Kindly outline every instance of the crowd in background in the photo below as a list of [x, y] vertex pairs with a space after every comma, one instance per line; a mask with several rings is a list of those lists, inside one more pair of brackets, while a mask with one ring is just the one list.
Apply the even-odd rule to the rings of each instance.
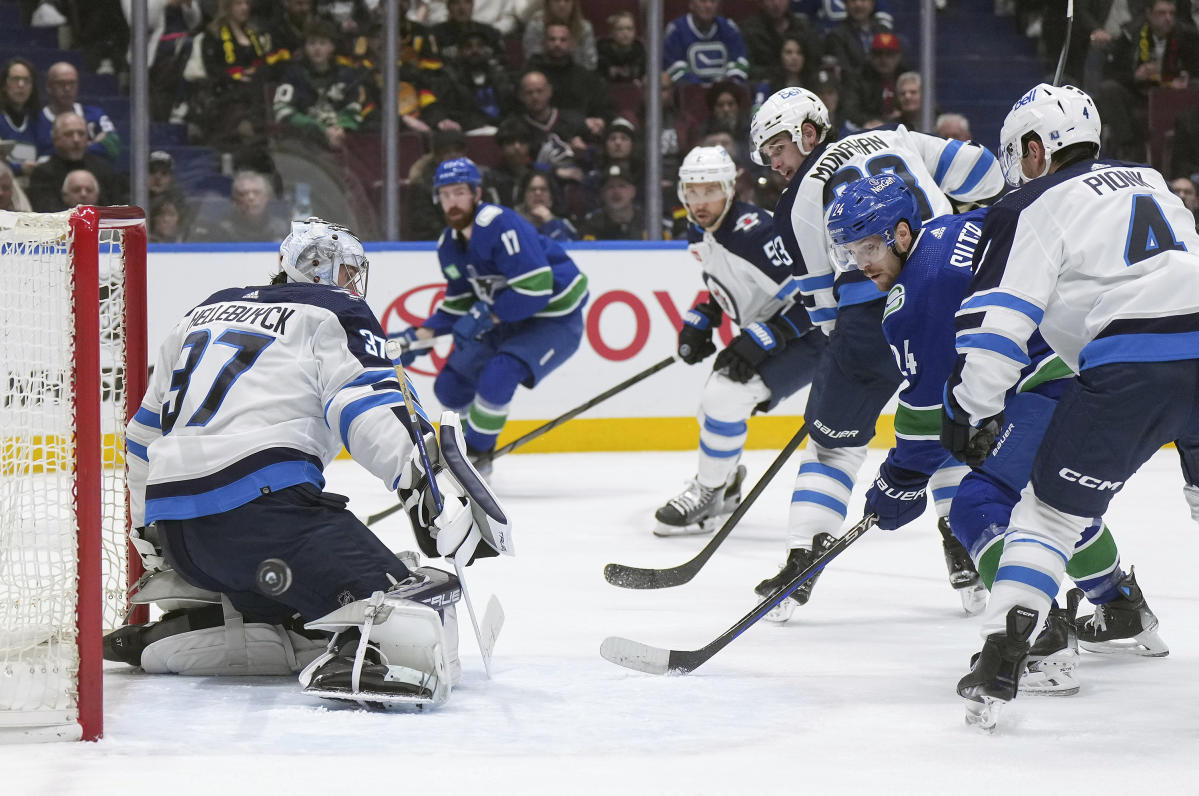
[[[890, 124], [969, 141], [969, 121], [959, 113], [936, 113], [934, 130], [922, 130], [922, 87], [911, 44], [894, 31], [889, 0], [679, 0], [667, 2], [661, 76], [647, 76], [644, 17], [638, 0], [400, 0], [398, 103], [401, 126], [401, 238], [435, 240], [444, 224], [431, 199], [432, 174], [440, 160], [467, 155], [483, 166], [485, 199], [513, 207], [547, 235], [558, 240], [643, 239], [658, 224], [666, 238], [685, 234], [685, 218], [672, 182], [682, 156], [696, 144], [723, 144], [741, 168], [738, 197], [771, 208], [782, 184], [748, 157], [748, 128], [754, 109], [774, 91], [791, 85], [809, 88], [826, 102], [838, 134]], [[149, 0], [150, 111], [153, 122], [149, 182], [152, 239], [159, 242], [275, 240], [285, 235], [289, 218], [315, 213], [352, 222], [368, 238], [381, 235], [382, 4], [379, 0]], [[0, 81], [0, 208], [52, 211], [83, 203], [121, 204], [129, 200], [128, 146], [101, 99], [81, 91], [90, 78], [127, 92], [130, 0], [22, 0], [25, 25], [48, 30], [83, 53], [81, 65], [64, 60], [40, 68], [21, 54], [4, 58]], [[1199, 72], [1199, 39], [1190, 0], [1078, 0], [1068, 76], [1096, 96], [1105, 122], [1108, 155], [1147, 160], [1148, 90], [1159, 85], [1185, 89]], [[1029, 36], [1039, 37], [1047, 64], [1057, 59], [1065, 0], [997, 0], [994, 13], [1012, 17]], [[1191, 175], [1199, 171], [1198, 109], [1180, 115], [1171, 141], [1169, 177], [1193, 207], [1199, 203]], [[646, 146], [661, 151], [664, 218], [646, 219], [643, 200]], [[645, 89], [650, 84], [661, 92], [662, 137], [645, 141]]]

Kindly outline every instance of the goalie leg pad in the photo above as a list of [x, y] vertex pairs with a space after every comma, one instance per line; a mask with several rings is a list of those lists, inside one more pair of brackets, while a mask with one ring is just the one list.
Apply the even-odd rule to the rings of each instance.
[[147, 673], [205, 676], [294, 675], [326, 649], [325, 640], [313, 640], [287, 630], [281, 626], [262, 623], [251, 623], [243, 625], [238, 649], [230, 650], [227, 628], [219, 627], [174, 634], [148, 645], [142, 653], [142, 667]]

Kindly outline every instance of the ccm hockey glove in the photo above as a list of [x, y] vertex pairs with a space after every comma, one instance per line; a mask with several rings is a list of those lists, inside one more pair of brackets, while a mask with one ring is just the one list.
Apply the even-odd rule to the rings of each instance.
[[696, 364], [716, 352], [716, 347], [712, 341], [712, 334], [722, 321], [723, 313], [719, 306], [712, 301], [697, 304], [684, 315], [682, 327], [679, 332], [677, 353], [685, 364]]
[[740, 383], [745, 383], [756, 375], [758, 366], [770, 356], [782, 350], [790, 340], [797, 336], [788, 324], [772, 321], [751, 323], [743, 327], [742, 331], [730, 344], [718, 354], [714, 364], [716, 370], [724, 369], [729, 378]]
[[922, 473], [893, 465], [886, 460], [881, 467], [872, 486], [868, 490], [865, 497], [866, 512], [878, 515], [877, 526], [884, 530], [896, 530], [916, 519], [923, 513], [927, 503], [926, 492], [928, 476]]

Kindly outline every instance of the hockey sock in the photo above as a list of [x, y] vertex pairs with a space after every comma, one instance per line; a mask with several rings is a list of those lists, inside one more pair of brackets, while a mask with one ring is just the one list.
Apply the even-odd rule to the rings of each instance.
[[471, 449], [482, 451], [490, 451], [495, 447], [496, 441], [506, 422], [509, 406], [493, 406], [477, 396], [468, 411], [464, 431], [464, 438]]
[[797, 476], [792, 497], [788, 528], [788, 545], [791, 549], [808, 546], [816, 532], [839, 532], [845, 520], [856, 474], [867, 453], [866, 446], [829, 449], [812, 440], [808, 441]]
[[532, 378], [530, 370], [524, 362], [506, 353], [500, 353], [488, 361], [480, 373], [476, 395], [467, 413], [464, 431], [464, 437], [469, 447], [476, 450], [485, 451], [493, 449], [506, 421], [510, 404], [517, 388], [521, 383]]
[[747, 420], [756, 405], [770, 398], [770, 391], [758, 377], [743, 383], [736, 382], [719, 372], [714, 372], [705, 383], [698, 418], [700, 425], [700, 435], [697, 479], [701, 485], [711, 488], [724, 485], [737, 467], [747, 436]]
[[1066, 570], [1067, 575], [1084, 591], [1088, 600], [1095, 605], [1109, 602], [1118, 595], [1118, 587], [1126, 573], [1121, 569], [1119, 552], [1113, 536], [1105, 523], [1099, 522], [1088, 528], [1074, 550]]
[[935, 510], [938, 517], [947, 517], [950, 511], [951, 503], [957, 492], [959, 484], [970, 471], [969, 467], [950, 458], [931, 475], [928, 485], [928, 493], [931, 497], [935, 505]]

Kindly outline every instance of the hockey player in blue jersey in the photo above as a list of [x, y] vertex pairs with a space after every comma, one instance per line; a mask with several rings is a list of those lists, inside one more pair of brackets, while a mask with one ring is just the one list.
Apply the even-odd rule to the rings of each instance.
[[[878, 515], [878, 526], [889, 531], [908, 524], [924, 512], [929, 477], [949, 458], [938, 437], [944, 384], [956, 360], [954, 318], [965, 297], [972, 275], [971, 267], [987, 210], [983, 209], [922, 223], [912, 194], [898, 177], [887, 175], [855, 181], [830, 207], [828, 226], [838, 267], [861, 270], [888, 297], [881, 326], [906, 381], [898, 400], [920, 419], [919, 433], [900, 434], [866, 495], [866, 511]], [[955, 536], [967, 547], [987, 588], [994, 580], [1010, 512], [1028, 478], [1041, 437], [1072, 372], [1039, 338], [1029, 346], [1030, 361], [1005, 403], [1002, 441], [980, 466], [963, 479], [952, 503], [949, 519]], [[1123, 572], [1113, 534], [1098, 520], [1087, 528], [1072, 553], [1067, 572], [1094, 605], [1104, 606], [1125, 598], [1125, 587], [1136, 588], [1134, 575]], [[1061, 694], [1076, 693], [1073, 609], [1054, 607], [1048, 627], [1033, 648], [1022, 689], [1028, 692]], [[1138, 654], [1161, 656], [1169, 652], [1151, 627], [1121, 642], [1136, 646]], [[1092, 649], [1117, 652], [1112, 638]], [[1097, 639], [1083, 627], [1084, 646]], [[1146, 606], [1145, 617], [1157, 624]]]
[[[364, 301], [368, 264], [359, 241], [345, 228], [311, 219], [295, 223], [280, 250], [281, 271], [271, 285], [220, 290], [187, 313], [166, 336], [142, 403], [128, 429], [129, 484], [135, 542], [152, 577], [140, 583], [135, 602], [156, 602], [168, 612], [154, 624], [124, 627], [105, 638], [105, 656], [155, 672], [197, 675], [299, 673], [307, 693], [362, 702], [442, 703], [458, 675], [455, 601], [461, 592], [454, 575], [398, 557], [347, 509], [345, 497], [324, 492], [323, 471], [343, 447], [410, 507], [421, 548], [429, 554], [461, 557], [507, 549], [508, 529], [490, 524], [502, 509], [479, 515], [480, 503], [499, 507], [465, 459], [453, 415], [442, 415], [440, 444], [417, 404], [410, 415], [378, 322]], [[423, 463], [414, 450], [416, 434], [424, 434], [444, 508], [437, 514]], [[309, 630], [336, 631], [334, 638], [300, 632], [305, 621]]]
[[662, 56], [666, 73], [674, 83], [694, 83], [709, 85], [724, 78], [742, 82], [747, 79], [749, 67], [746, 45], [738, 27], [733, 20], [718, 15], [719, 0], [690, 0], [688, 14], [669, 22], [664, 33]]
[[736, 165], [726, 151], [718, 147], [697, 147], [687, 154], [679, 171], [678, 195], [689, 216], [688, 237], [690, 251], [700, 262], [710, 299], [696, 304], [685, 316], [678, 340], [678, 355], [687, 364], [696, 364], [717, 351], [711, 337], [726, 313], [741, 331], [717, 357], [702, 394], [699, 414], [700, 434], [698, 471], [685, 490], [656, 511], [659, 536], [709, 531], [738, 505], [745, 467], [738, 465], [748, 431], [746, 421], [754, 411], [767, 411], [809, 383], [827, 339], [812, 325], [800, 301], [791, 259], [776, 236], [769, 212], [735, 199]]
[[[471, 456], [485, 474], [490, 467], [490, 455], [503, 428], [517, 386], [534, 387], [578, 350], [584, 328], [583, 309], [588, 298], [587, 279], [557, 242], [544, 238], [514, 210], [481, 201], [481, 176], [475, 164], [465, 157], [441, 162], [434, 175], [434, 201], [439, 203], [448, 225], [438, 241], [438, 257], [447, 283], [445, 297], [424, 324], [393, 335], [410, 343], [453, 332], [454, 349], [434, 382], [434, 393], [443, 406], [465, 415], [465, 437]], [[407, 361], [428, 348], [405, 354]]]
[[[999, 439], [1005, 397], [1030, 359], [1029, 342], [1035, 329], [1076, 373], [1051, 418], [1031, 468], [1031, 478], [1013, 509], [981, 633], [985, 643], [957, 690], [967, 701], [969, 723], [993, 728], [998, 708], [1015, 696], [1032, 639], [1042, 628], [1075, 544], [1132, 474], [1166, 442], [1177, 442], [1194, 517], [1199, 473], [1199, 345], [1199, 238], [1190, 213], [1151, 167], [1098, 159], [1101, 126], [1094, 102], [1080, 89], [1040, 84], [1021, 97], [1006, 117], [1001, 133], [1001, 157], [1007, 182], [1021, 187], [993, 206], [983, 225], [977, 269], [956, 320], [958, 357], [946, 386], [941, 438], [948, 451], [967, 462], [980, 463]], [[1139, 590], [1129, 587], [1123, 601], [1096, 609], [1106, 631], [1128, 635], [1147, 619]]]
[[[775, 227], [800, 276], [800, 289], [811, 319], [830, 335], [829, 345], [815, 376], [804, 415], [811, 434], [795, 482], [788, 531], [788, 559], [778, 574], [757, 585], [757, 594], [767, 596], [805, 568], [841, 528], [856, 476], [879, 415], [903, 379], [881, 333], [884, 297], [860, 272], [836, 275], [829, 256], [825, 214], [829, 205], [850, 183], [865, 176], [894, 172], [912, 188], [923, 220], [952, 212], [949, 197], [962, 202], [985, 202], [999, 193], [1004, 183], [994, 156], [982, 146], [911, 132], [901, 125], [860, 132], [835, 142], [826, 140], [830, 130], [829, 114], [821, 99], [806, 89], [791, 86], [775, 93], [764, 102], [751, 123], [752, 157], [790, 181], [775, 209]], [[939, 523], [950, 580], [968, 612], [979, 609], [979, 579], [965, 550], [956, 541], [945, 522]], [[939, 516], [944, 519], [957, 484], [967, 471], [963, 466], [950, 466], [935, 474], [932, 485]], [[782, 620], [808, 599], [815, 579], [811, 579], [775, 610], [770, 619]], [[897, 432], [904, 433], [913, 419], [902, 405], [896, 417]]]

